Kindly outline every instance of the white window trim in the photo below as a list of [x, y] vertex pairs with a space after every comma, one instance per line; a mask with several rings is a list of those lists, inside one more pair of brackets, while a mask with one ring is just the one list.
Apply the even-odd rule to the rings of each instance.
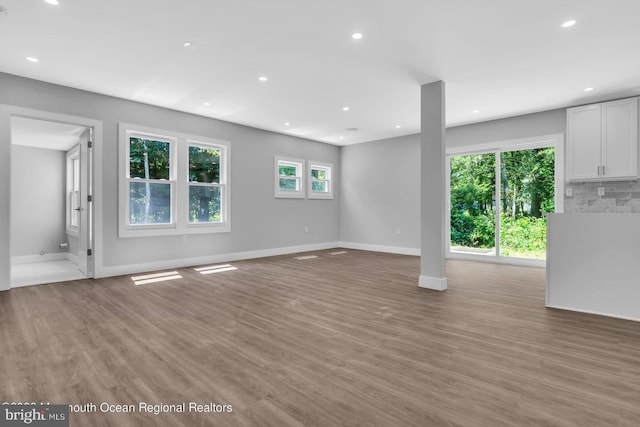
[[74, 160], [79, 159], [80, 151], [80, 146], [76, 145], [66, 153], [66, 170], [67, 174], [66, 189], [66, 234], [75, 237], [79, 237], [79, 225], [77, 226], [72, 225], [73, 205], [70, 193], [72, 191], [74, 184], [74, 173], [72, 168]]
[[[305, 198], [305, 173], [304, 168], [305, 164], [304, 160], [280, 156], [275, 156], [274, 165], [274, 198]], [[286, 163], [298, 167], [298, 172], [295, 178], [299, 180], [299, 190], [281, 190], [279, 186], [279, 180], [281, 177], [279, 174], [279, 169], [280, 163]], [[294, 177], [286, 177], [290, 179]]]
[[[335, 185], [334, 181], [334, 171], [333, 164], [314, 161], [308, 161], [307, 175], [308, 177], [308, 199], [324, 199], [326, 200], [334, 198], [333, 194]], [[314, 192], [312, 189], [312, 184], [314, 180], [311, 173], [313, 168], [317, 168], [322, 168], [327, 169], [329, 177], [326, 181], [328, 185], [329, 191], [327, 192]]]
[[[134, 237], [178, 235], [227, 232], [231, 232], [230, 209], [230, 190], [229, 179], [230, 145], [229, 141], [215, 139], [124, 123], [119, 123], [119, 210], [119, 237], [124, 238]], [[128, 224], [129, 210], [129, 187], [128, 170], [130, 166], [128, 156], [128, 143], [130, 134], [153, 138], [171, 143], [171, 165], [170, 176], [172, 204], [171, 209], [171, 224], [132, 225]], [[189, 187], [188, 176], [188, 145], [214, 147], [221, 150], [221, 163], [220, 178], [222, 190], [221, 195], [221, 223], [203, 223], [189, 224], [189, 213], [188, 194]]]

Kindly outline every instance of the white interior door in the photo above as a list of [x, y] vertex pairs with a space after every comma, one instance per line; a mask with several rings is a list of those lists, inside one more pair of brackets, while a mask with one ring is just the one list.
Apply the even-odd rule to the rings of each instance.
[[90, 145], [91, 137], [91, 130], [87, 128], [79, 138], [80, 180], [80, 198], [78, 210], [80, 214], [79, 229], [78, 258], [78, 265], [83, 274], [89, 276], [93, 275], [92, 233], [92, 227], [91, 220], [92, 216], [91, 187], [91, 149]]

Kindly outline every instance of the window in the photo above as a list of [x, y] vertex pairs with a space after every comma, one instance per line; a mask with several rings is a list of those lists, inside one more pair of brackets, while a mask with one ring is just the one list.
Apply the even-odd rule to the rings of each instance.
[[120, 123], [121, 170], [120, 175], [120, 205], [119, 236], [124, 237], [219, 232], [230, 231], [227, 180], [228, 142], [183, 135], [167, 131], [148, 129]]
[[188, 172], [189, 202], [189, 209], [188, 218], [190, 224], [207, 224], [214, 223], [219, 224], [223, 222], [221, 202], [223, 198], [224, 185], [221, 181], [221, 158], [223, 151], [222, 147], [191, 143], [188, 148], [189, 166]]
[[67, 183], [66, 222], [67, 234], [78, 237], [80, 221], [80, 169], [79, 146], [77, 146], [67, 152]]
[[449, 208], [448, 229], [449, 233], [448, 256], [477, 259], [482, 257], [500, 262], [516, 262], [531, 265], [543, 265], [546, 254], [546, 212], [562, 211], [562, 136], [550, 136], [523, 140], [519, 143], [511, 141], [472, 147], [467, 151], [460, 149], [449, 150], [448, 159], [449, 173], [447, 183], [449, 198]]
[[127, 137], [128, 171], [127, 175], [128, 185], [128, 225], [132, 226], [143, 225], [172, 225], [172, 195], [175, 190], [175, 161], [172, 152], [176, 142], [174, 139], [134, 133], [129, 133]]
[[308, 197], [311, 199], [333, 199], [333, 184], [332, 173], [333, 165], [331, 164], [309, 161], [309, 193]]
[[289, 159], [277, 156], [275, 157], [275, 183], [274, 185], [276, 198], [304, 198], [304, 174], [303, 169], [304, 161], [296, 159]]

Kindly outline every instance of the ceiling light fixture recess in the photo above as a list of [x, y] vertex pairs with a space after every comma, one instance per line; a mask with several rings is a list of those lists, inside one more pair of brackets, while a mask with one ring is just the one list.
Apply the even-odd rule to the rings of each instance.
[[290, 122], [286, 122], [285, 121], [284, 126], [290, 126]]
[[577, 22], [578, 21], [572, 19], [570, 20], [565, 21], [562, 25], [563, 28], [569, 28], [575, 25]]
[[344, 130], [352, 132], [360, 130], [358, 128], [354, 127], [349, 127], [351, 128], [347, 128]]
[[400, 129], [401, 127], [401, 125], [395, 125], [396, 130], [397, 129]]
[[257, 79], [262, 82], [267, 82], [268, 80], [269, 79], [265, 76], [261, 76]]
[[27, 57], [26, 56], [26, 60], [30, 62], [36, 63], [40, 61], [37, 58], [33, 57], [29, 57], [31, 56]]
[[51, 5], [55, 5], [55, 6], [59, 5], [59, 1], [57, 0], [43, 0], [47, 3]]
[[350, 107], [346, 106], [345, 106], [341, 109], [344, 111], [349, 111], [350, 109]]
[[355, 40], [359, 40], [363, 38], [363, 34], [358, 32], [354, 32], [351, 37]]
[[473, 114], [477, 114], [481, 111], [478, 110], [473, 110]]
[[585, 92], [589, 92], [594, 90], [594, 88], [592, 87], [588, 87], [584, 89]]
[[204, 102], [203, 105], [208, 107], [212, 105], [211, 104], [210, 102]]

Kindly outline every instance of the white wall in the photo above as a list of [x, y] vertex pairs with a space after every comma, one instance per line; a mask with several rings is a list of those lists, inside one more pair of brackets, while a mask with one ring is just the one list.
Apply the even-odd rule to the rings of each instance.
[[66, 241], [65, 195], [66, 191], [66, 155], [62, 151], [31, 147], [12, 145], [11, 152], [12, 165], [11, 170], [11, 216], [12, 220], [11, 235], [11, 257], [37, 255], [42, 251], [48, 253], [65, 252], [59, 248], [59, 244]]
[[[0, 103], [38, 110], [89, 118], [102, 121], [104, 142], [102, 159], [98, 159], [104, 172], [101, 205], [98, 201], [94, 207], [102, 213], [103, 223], [99, 225], [103, 243], [95, 249], [102, 252], [103, 265], [95, 268], [106, 274], [115, 274], [125, 266], [133, 266], [162, 262], [169, 266], [180, 260], [239, 252], [336, 242], [339, 238], [339, 185], [336, 189], [334, 200], [295, 200], [273, 199], [273, 161], [275, 154], [335, 164], [335, 180], [340, 181], [340, 153], [338, 147], [225, 122], [42, 82], [0, 73]], [[180, 236], [120, 239], [117, 232], [118, 180], [118, 122], [123, 122], [172, 131], [231, 141], [231, 219], [232, 229], [231, 233], [190, 235], [184, 243]], [[0, 113], [0, 162], [8, 162], [10, 138], [7, 129], [7, 118]], [[0, 199], [8, 200], [9, 194], [4, 183], [9, 181], [8, 167], [0, 170]], [[8, 249], [0, 244], [0, 267], [6, 271]], [[8, 222], [4, 216], [0, 219], [0, 241], [8, 232]], [[310, 228], [305, 234], [305, 226]]]
[[[342, 147], [342, 165], [343, 179], [341, 183], [342, 195], [340, 239], [344, 242], [375, 246], [386, 247], [393, 251], [404, 253], [414, 253], [420, 246], [420, 134], [388, 139]], [[565, 133], [566, 113], [564, 109], [538, 113], [446, 129], [447, 148], [459, 147], [547, 135]], [[401, 230], [400, 236], [394, 235], [397, 228]]]

